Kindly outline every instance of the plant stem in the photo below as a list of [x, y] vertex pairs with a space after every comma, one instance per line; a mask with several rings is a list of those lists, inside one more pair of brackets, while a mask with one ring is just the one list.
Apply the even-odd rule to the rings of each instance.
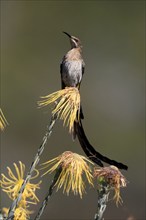
[[57, 119], [57, 116], [55, 115], [53, 115], [51, 119], [49, 127], [47, 127], [47, 129], [42, 141], [42, 142], [39, 148], [38, 149], [33, 162], [32, 162], [29, 172], [28, 172], [26, 177], [22, 184], [17, 197], [13, 202], [9, 210], [8, 216], [6, 220], [12, 220], [14, 218], [14, 214], [15, 210], [16, 209], [18, 204], [20, 201], [24, 190], [26, 185], [31, 178], [34, 170], [35, 170], [36, 167], [39, 162], [41, 154], [43, 153], [44, 149], [48, 139], [51, 135], [53, 127]]
[[103, 219], [102, 219], [104, 211], [105, 211], [107, 205], [109, 193], [109, 187], [106, 183], [104, 184], [102, 183], [99, 187], [97, 191], [98, 191], [98, 205], [97, 212], [94, 217], [94, 220], [105, 220]]
[[56, 173], [49, 188], [48, 194], [46, 196], [43, 202], [42, 201], [42, 205], [39, 210], [38, 213], [34, 219], [35, 220], [39, 220], [43, 213], [46, 207], [51, 196], [53, 192], [53, 190], [60, 174], [62, 170], [62, 169], [61, 165], [56, 171]]
[[0, 220], [6, 220], [6, 217], [1, 213], [1, 209], [0, 211]]

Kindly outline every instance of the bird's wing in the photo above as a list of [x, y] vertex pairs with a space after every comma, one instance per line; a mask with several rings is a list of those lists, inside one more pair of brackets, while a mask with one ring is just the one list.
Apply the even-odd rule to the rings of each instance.
[[82, 76], [84, 74], [85, 70], [85, 64], [83, 60], [82, 62]]
[[60, 67], [61, 80], [61, 88], [64, 89], [65, 87], [65, 85], [62, 79], [63, 66], [63, 62], [61, 62]]

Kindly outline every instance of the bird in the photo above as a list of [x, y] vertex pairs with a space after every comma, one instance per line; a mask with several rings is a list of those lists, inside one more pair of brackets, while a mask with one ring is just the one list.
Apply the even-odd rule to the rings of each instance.
[[[82, 57], [82, 47], [80, 39], [76, 37], [72, 36], [66, 32], [62, 32], [65, 34], [69, 37], [71, 46], [71, 48], [64, 56], [60, 65], [61, 81], [61, 86], [63, 90], [66, 87], [75, 87], [79, 90], [85, 69], [85, 65], [84, 61]], [[83, 110], [82, 112], [82, 108], [80, 105], [80, 117], [79, 121], [75, 121], [74, 124], [74, 130], [72, 134], [73, 141], [77, 135], [79, 142], [81, 146], [88, 158], [92, 160], [95, 163], [102, 167], [104, 166], [102, 162], [105, 162], [111, 165], [115, 165], [120, 169], [128, 170], [128, 166], [119, 162], [112, 160], [96, 151], [94, 147], [90, 144], [89, 140], [88, 140], [83, 128], [81, 119], [84, 119]]]
[[[67, 35], [69, 38], [71, 46], [71, 49], [64, 55], [60, 65], [61, 82], [61, 86], [63, 90], [66, 87], [74, 87], [78, 89], [79, 91], [82, 79], [85, 69], [85, 65], [84, 61], [82, 57], [82, 47], [80, 39], [74, 36], [72, 36], [66, 32], [63, 31], [63, 33]], [[83, 119], [84, 119], [83, 110], [82, 112], [82, 108], [80, 105], [80, 118]]]
[[82, 47], [80, 39], [76, 37], [72, 36], [66, 32], [62, 32], [65, 34], [69, 37], [71, 46], [71, 48], [64, 56], [60, 65], [61, 80], [62, 84], [62, 89], [64, 89], [66, 87], [75, 87], [79, 89], [82, 79], [84, 73], [85, 65], [84, 61], [82, 57]]

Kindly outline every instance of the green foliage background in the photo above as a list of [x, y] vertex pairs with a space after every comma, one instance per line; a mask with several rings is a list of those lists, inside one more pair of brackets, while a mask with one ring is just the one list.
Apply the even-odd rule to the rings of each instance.
[[[42, 109], [38, 109], [36, 104], [40, 96], [48, 94], [60, 89], [60, 77], [59, 68], [60, 62], [63, 56], [70, 48], [69, 42], [66, 36], [62, 34], [63, 30], [81, 39], [83, 46], [83, 54], [86, 65], [85, 73], [81, 87], [81, 92], [82, 104], [85, 116], [83, 124], [87, 135], [90, 141], [100, 153], [129, 165], [129, 172], [123, 172], [129, 182], [128, 187], [122, 190], [123, 206], [117, 208], [112, 200], [109, 204], [105, 214], [105, 219], [120, 220], [126, 219], [129, 220], [145, 220], [145, 152], [144, 143], [145, 137], [144, 116], [144, 102], [145, 98], [144, 83], [145, 52], [144, 48], [145, 40], [145, 23], [144, 16], [145, 1], [40, 1], [12, 1], [1, 1], [1, 106], [7, 119], [10, 124], [1, 136], [1, 167], [2, 172], [6, 172], [6, 166], [12, 166], [13, 162], [21, 161], [26, 164], [28, 170], [50, 119], [50, 107]], [[59, 192], [53, 196], [44, 214], [44, 219], [93, 219], [97, 203], [97, 196], [94, 189], [87, 189], [87, 193], [82, 200], [72, 195], [68, 197]], [[41, 162], [43, 162], [56, 156], [66, 150], [71, 150], [80, 154], [84, 154], [77, 141], [73, 143], [66, 128], [62, 128], [62, 122], [57, 122], [51, 138], [48, 143]], [[41, 190], [38, 193], [40, 200], [43, 199], [48, 188], [51, 178], [47, 175], [44, 179]], [[4, 194], [2, 194], [2, 206], [7, 206], [11, 203]], [[37, 211], [37, 206], [31, 208]]]

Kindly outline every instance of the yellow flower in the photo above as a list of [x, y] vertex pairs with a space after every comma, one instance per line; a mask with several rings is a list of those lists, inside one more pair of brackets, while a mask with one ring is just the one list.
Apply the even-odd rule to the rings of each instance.
[[83, 173], [85, 177], [86, 177], [89, 184], [93, 185], [92, 178], [91, 170], [87, 162], [91, 164], [93, 164], [92, 162], [83, 156], [80, 155], [72, 152], [71, 151], [67, 151], [55, 158], [42, 164], [44, 166], [42, 169], [48, 168], [51, 164], [54, 164], [48, 171], [43, 174], [44, 175], [48, 173], [51, 173], [58, 170], [60, 166], [62, 168], [61, 172], [55, 185], [57, 185], [57, 190], [63, 187], [63, 192], [66, 192], [68, 196], [70, 191], [71, 191], [75, 194], [79, 194], [82, 199], [82, 195], [85, 191], [85, 184], [83, 178]]
[[80, 104], [80, 96], [79, 91], [77, 88], [71, 87], [66, 87], [65, 89], [61, 90], [58, 91], [43, 97], [42, 97], [44, 100], [38, 102], [39, 107], [43, 106], [47, 106], [49, 104], [58, 102], [57, 103], [55, 108], [52, 112], [53, 115], [57, 115], [58, 118], [59, 116], [61, 120], [62, 119], [67, 126], [69, 126], [69, 131], [71, 132], [73, 131], [74, 123], [75, 119], [77, 121], [79, 120]]
[[0, 110], [0, 130], [4, 130], [4, 129], [8, 123], [1, 109]]
[[[10, 199], [14, 200], [17, 198], [18, 194], [19, 191], [24, 180], [25, 166], [22, 162], [19, 161], [19, 167], [14, 163], [15, 170], [16, 174], [16, 177], [10, 168], [8, 167], [7, 166], [8, 172], [8, 176], [10, 177], [7, 177], [3, 174], [1, 174], [2, 178], [0, 182], [1, 182], [1, 186], [3, 191], [7, 193]], [[24, 204], [27, 198], [32, 201], [26, 201], [28, 202], [34, 204], [36, 204], [39, 200], [35, 194], [36, 189], [39, 189], [40, 187], [40, 182], [36, 184], [33, 184], [29, 182], [26, 185], [26, 186], [22, 195], [21, 203], [24, 202]], [[35, 176], [30, 179], [32, 179], [36, 178], [39, 174], [39, 173], [36, 169], [36, 174]]]
[[107, 183], [105, 184], [108, 185], [109, 189], [114, 189], [115, 195], [114, 194], [114, 198], [116, 201], [117, 206], [119, 204], [117, 203], [122, 203], [122, 199], [120, 195], [120, 188], [122, 187], [126, 187], [127, 183], [126, 179], [122, 174], [117, 167], [113, 166], [108, 166], [110, 167], [99, 168], [95, 168], [94, 173], [94, 177], [97, 177], [98, 179], [99, 184]]
[[[17, 208], [16, 209], [14, 215], [14, 220], [26, 220], [31, 219], [29, 217], [31, 216], [29, 215], [33, 213], [33, 211], [29, 211], [27, 208], [19, 207]], [[9, 209], [7, 208], [3, 208], [3, 212], [7, 215], [8, 215]]]

